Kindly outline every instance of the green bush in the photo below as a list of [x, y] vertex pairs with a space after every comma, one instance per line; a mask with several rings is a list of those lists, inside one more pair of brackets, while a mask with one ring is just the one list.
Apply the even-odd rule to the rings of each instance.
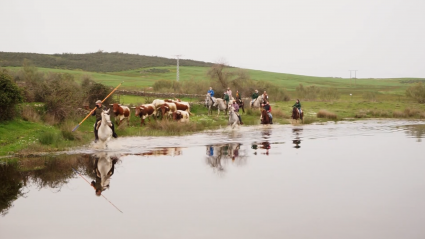
[[406, 91], [406, 95], [414, 99], [419, 103], [425, 103], [425, 87], [422, 82], [421, 82], [414, 84], [415, 85], [409, 87]]
[[44, 131], [40, 133], [39, 138], [39, 142], [44, 145], [51, 145], [59, 140], [60, 138], [58, 134], [54, 132], [50, 131]]
[[7, 70], [0, 70], [0, 121], [12, 119], [16, 114], [17, 110], [16, 109], [17, 104], [22, 102], [23, 98], [21, 89], [12, 81], [12, 76], [8, 74]]

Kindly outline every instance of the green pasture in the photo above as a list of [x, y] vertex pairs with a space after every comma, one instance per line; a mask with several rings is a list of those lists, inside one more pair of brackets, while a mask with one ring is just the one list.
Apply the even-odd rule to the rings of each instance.
[[[330, 87], [338, 89], [341, 93], [348, 94], [358, 95], [368, 91], [375, 92], [380, 94], [403, 95], [407, 87], [412, 84], [401, 82], [408, 82], [412, 80], [422, 80], [420, 79], [407, 78], [391, 79], [354, 79], [323, 77], [317, 77], [296, 75], [283, 73], [278, 73], [247, 69], [249, 76], [254, 80], [259, 80], [271, 82], [290, 91], [294, 91], [299, 84], [306, 86], [314, 85], [320, 87]], [[90, 72], [79, 70], [69, 70], [45, 68], [36, 68], [41, 72], [68, 73], [75, 76], [77, 83], [83, 75], [90, 75], [96, 81], [112, 87], [117, 85], [123, 81], [125, 82], [120, 89], [142, 90], [147, 87], [153, 86], [154, 82], [158, 80], [176, 80], [176, 66], [169, 66], [167, 67], [151, 67], [119, 72], [104, 73]], [[184, 66], [180, 68], [180, 81], [197, 81], [207, 79], [207, 75], [208, 67], [192, 67]], [[21, 67], [4, 67], [13, 71], [21, 70]], [[165, 73], [149, 72], [153, 69], [165, 70]], [[239, 70], [236, 68], [230, 68], [227, 70]]]

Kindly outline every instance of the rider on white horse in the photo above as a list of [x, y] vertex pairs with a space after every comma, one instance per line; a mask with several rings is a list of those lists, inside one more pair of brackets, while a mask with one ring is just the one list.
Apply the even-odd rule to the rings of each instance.
[[[102, 106], [102, 101], [98, 100], [96, 102], [96, 108], [94, 112], [93, 110], [92, 116], [96, 116], [96, 122], [94, 126], [95, 141], [96, 143], [99, 139], [98, 134], [98, 124], [102, 119], [102, 112], [108, 110], [105, 106]], [[117, 138], [118, 137], [114, 130], [114, 125], [112, 121], [111, 123], [112, 126], [109, 127], [112, 129], [113, 135], [111, 135], [115, 138]]]
[[241, 118], [240, 114], [239, 113], [239, 106], [236, 101], [233, 101], [233, 105], [232, 105], [234, 109], [234, 111], [238, 117], [241, 125], [243, 124]]
[[207, 93], [211, 96], [211, 99], [214, 105], [215, 102], [213, 96], [214, 98], [214, 92], [212, 88], [213, 87], [210, 87]]
[[252, 94], [252, 98], [251, 105], [252, 106], [254, 102], [255, 102], [259, 95], [258, 92], [258, 90], [255, 90], [255, 93]]

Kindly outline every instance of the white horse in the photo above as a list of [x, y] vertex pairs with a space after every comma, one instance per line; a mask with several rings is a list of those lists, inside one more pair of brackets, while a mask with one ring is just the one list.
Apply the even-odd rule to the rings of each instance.
[[[103, 191], [108, 188], [109, 188], [111, 176], [114, 174], [114, 167], [117, 161], [118, 161], [118, 157], [114, 155], [110, 155], [104, 152], [100, 152], [100, 153], [95, 154], [94, 170], [96, 174], [96, 177], [100, 179], [100, 181], [97, 186], [98, 186], [101, 191]], [[97, 178], [96, 181], [98, 180]]]
[[228, 126], [229, 124], [232, 128], [233, 129], [238, 123], [240, 126], [240, 121], [238, 116], [237, 115], [235, 111], [234, 113], [234, 108], [235, 107], [231, 106], [229, 108], [229, 115]]
[[107, 147], [106, 143], [112, 136], [112, 129], [110, 128], [111, 124], [110, 116], [109, 113], [110, 109], [106, 110], [102, 110], [104, 111], [101, 113], [102, 118], [100, 127], [98, 129], [98, 136], [100, 144], [105, 148]]
[[251, 104], [251, 108], [260, 108], [262, 103], [263, 103], [263, 95], [259, 95], [261, 96], [258, 96], [256, 100]]
[[[226, 108], [226, 103], [223, 99], [219, 98], [215, 98], [215, 102], [213, 106], [216, 107], [217, 107], [218, 111], [218, 115], [220, 115], [220, 110], [223, 111], [225, 111], [225, 114], [227, 114], [228, 107], [227, 106]], [[231, 105], [229, 101], [229, 106]]]
[[206, 95], [205, 101], [205, 105], [208, 109], [208, 115], [212, 114], [212, 107], [216, 107], [218, 105], [214, 104], [217, 102], [217, 98], [213, 97], [208, 93]]

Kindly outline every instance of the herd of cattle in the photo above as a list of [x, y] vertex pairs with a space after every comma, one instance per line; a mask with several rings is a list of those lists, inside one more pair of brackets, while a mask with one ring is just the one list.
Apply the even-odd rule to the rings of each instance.
[[[190, 110], [190, 106], [188, 102], [183, 102], [179, 99], [169, 99], [163, 100], [159, 99], [155, 99], [151, 104], [143, 104], [137, 107], [130, 107], [136, 110], [134, 115], [141, 118], [141, 125], [145, 124], [144, 119], [148, 118], [150, 122], [150, 117], [156, 118], [161, 117], [162, 119], [167, 118], [171, 118], [176, 121], [181, 122], [189, 122], [189, 115], [191, 115]], [[116, 122], [119, 126], [126, 119], [129, 126], [129, 120], [131, 112], [129, 107], [115, 103], [111, 104], [114, 112]]]

